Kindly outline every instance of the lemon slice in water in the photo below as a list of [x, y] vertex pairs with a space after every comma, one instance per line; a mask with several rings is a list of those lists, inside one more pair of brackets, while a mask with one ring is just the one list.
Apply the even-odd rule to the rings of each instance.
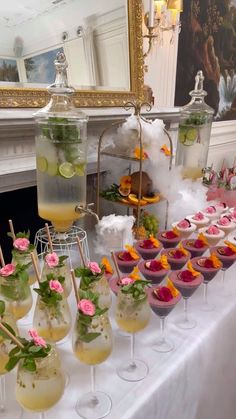
[[37, 156], [36, 161], [36, 165], [39, 171], [44, 172], [46, 172], [47, 171], [48, 163], [46, 158], [42, 156]]
[[59, 167], [59, 172], [61, 176], [68, 179], [73, 177], [74, 176], [76, 172], [74, 167], [72, 163], [67, 162], [63, 162]]

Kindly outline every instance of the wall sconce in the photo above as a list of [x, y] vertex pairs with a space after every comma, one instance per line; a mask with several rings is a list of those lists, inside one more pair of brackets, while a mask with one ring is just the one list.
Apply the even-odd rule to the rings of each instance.
[[158, 41], [162, 43], [164, 31], [172, 31], [171, 44], [174, 40], [174, 34], [177, 29], [180, 31], [181, 27], [180, 19], [179, 18], [180, 14], [183, 10], [183, 0], [149, 0], [149, 12], [146, 13], [144, 17], [144, 22], [147, 29], [147, 33], [143, 37], [148, 39], [149, 43], [147, 52], [143, 54], [145, 59], [152, 49], [154, 41]]

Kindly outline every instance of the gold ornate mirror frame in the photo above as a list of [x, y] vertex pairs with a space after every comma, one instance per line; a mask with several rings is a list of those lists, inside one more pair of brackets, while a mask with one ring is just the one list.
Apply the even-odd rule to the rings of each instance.
[[[127, 102], [138, 100], [142, 101], [144, 98], [143, 53], [142, 22], [142, 0], [128, 0], [128, 6], [129, 45], [130, 77], [130, 91], [113, 91], [91, 90], [77, 90], [74, 96], [75, 105], [79, 107], [117, 107], [122, 106]], [[26, 88], [4, 87], [0, 87], [0, 108], [26, 108], [41, 107], [45, 106], [49, 99], [49, 98], [46, 88]]]

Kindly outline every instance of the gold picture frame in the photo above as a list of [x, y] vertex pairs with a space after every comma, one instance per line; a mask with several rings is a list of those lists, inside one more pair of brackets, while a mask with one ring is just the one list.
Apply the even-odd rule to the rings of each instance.
[[[144, 94], [143, 53], [142, 20], [142, 0], [127, 0], [128, 4], [129, 43], [130, 84], [130, 91], [113, 91], [91, 90], [77, 90], [74, 96], [74, 102], [76, 107], [118, 107], [122, 106], [127, 102], [140, 101], [144, 100], [145, 92]], [[45, 106], [49, 99], [49, 96], [45, 88], [27, 88], [5, 87], [0, 87], [0, 108], [39, 108]]]

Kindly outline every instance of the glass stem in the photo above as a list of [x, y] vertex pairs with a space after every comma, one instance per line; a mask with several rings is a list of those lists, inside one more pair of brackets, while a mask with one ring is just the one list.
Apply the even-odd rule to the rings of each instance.
[[184, 298], [184, 322], [187, 323], [188, 321], [188, 298]]
[[207, 305], [208, 303], [208, 283], [206, 282], [204, 282], [204, 304]]
[[130, 351], [131, 357], [131, 365], [134, 366], [135, 366], [134, 356], [135, 342], [135, 337], [134, 333], [131, 333], [131, 348], [130, 346], [131, 353]]
[[161, 341], [164, 342], [165, 342], [165, 317], [160, 317], [160, 321], [161, 333]]
[[46, 416], [45, 412], [41, 412], [39, 418], [40, 419], [46, 419]]
[[6, 394], [5, 380], [5, 376], [3, 375], [1, 376], [0, 377], [0, 411], [1, 413], [5, 411]]
[[222, 269], [222, 279], [223, 289], [225, 286], [225, 277], [226, 269]]
[[95, 366], [93, 365], [91, 365], [91, 370], [90, 368], [91, 376], [91, 390], [94, 394], [95, 390]]

